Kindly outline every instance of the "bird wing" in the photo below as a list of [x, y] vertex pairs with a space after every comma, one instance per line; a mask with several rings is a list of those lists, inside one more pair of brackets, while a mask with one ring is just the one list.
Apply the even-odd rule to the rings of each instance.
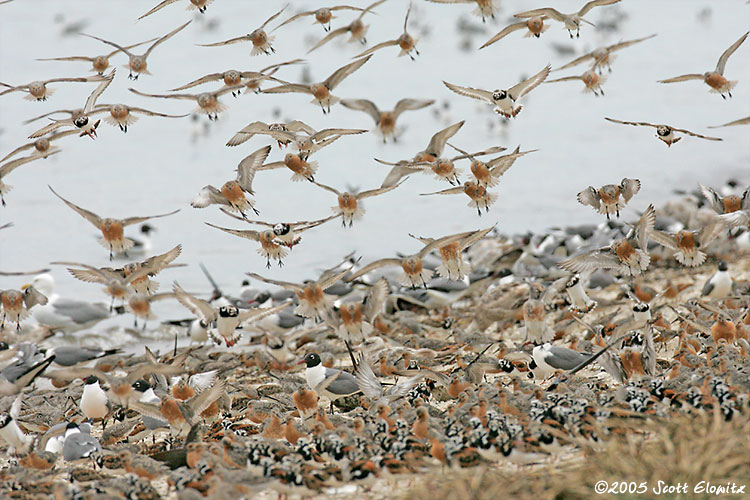
[[345, 277], [351, 270], [352, 266], [351, 266], [338, 273], [332, 274], [329, 272], [324, 272], [322, 276], [317, 280], [317, 284], [324, 290], [330, 287], [337, 282]]
[[629, 201], [634, 195], [638, 193], [641, 187], [641, 182], [637, 179], [623, 178], [620, 185], [621, 193], [626, 201]]
[[260, 241], [260, 232], [253, 230], [238, 230], [226, 228], [219, 226], [214, 225], [210, 223], [204, 223], [207, 225], [223, 231], [233, 235], [252, 240], [256, 241]]
[[207, 409], [210, 405], [220, 397], [225, 390], [226, 386], [226, 379], [219, 378], [212, 387], [197, 394], [184, 403], [192, 410], [194, 416], [199, 417], [201, 413]]
[[59, 198], [67, 205], [85, 219], [98, 228], [102, 225], [103, 219], [94, 213], [90, 211], [84, 209], [70, 202], [55, 192], [52, 187], [48, 185], [49, 189]]
[[94, 108], [97, 100], [108, 86], [109, 86], [113, 79], [115, 74], [115, 68], [113, 68], [111, 72], [105, 77], [106, 79], [100, 83], [88, 97], [84, 106], [84, 113], [90, 113]]
[[372, 101], [365, 99], [343, 99], [339, 102], [344, 106], [350, 109], [362, 111], [366, 113], [372, 117], [377, 124], [380, 120], [380, 112], [376, 105]]
[[577, 201], [582, 204], [591, 206], [595, 208], [595, 209], [599, 209], [600, 203], [600, 197], [598, 192], [593, 186], [589, 186], [589, 187], [585, 189], [577, 194]]
[[333, 90], [345, 78], [357, 70], [369, 60], [371, 56], [363, 57], [338, 69], [322, 82], [329, 90]]
[[623, 41], [609, 46], [606, 48], [608, 52], [613, 52], [633, 45], [652, 38], [658, 35], [653, 33], [652, 35], [645, 37], [627, 41]]
[[288, 224], [295, 228], [297, 232], [301, 232], [318, 226], [333, 219], [337, 218], [342, 214], [335, 214], [328, 217], [314, 221], [302, 221]]
[[473, 245], [478, 242], [482, 239], [491, 231], [496, 227], [493, 226], [486, 229], [480, 230], [473, 232], [468, 235], [464, 236], [460, 243], [461, 251]]
[[212, 204], [230, 205], [228, 201], [221, 193], [218, 189], [211, 185], [205, 185], [199, 192], [191, 202], [191, 206], [195, 208], [204, 208], [209, 206]]
[[240, 186], [247, 193], [253, 194], [252, 183], [257, 169], [261, 166], [268, 156], [271, 150], [271, 145], [259, 149], [247, 156], [238, 164], [237, 171], [237, 179]]
[[709, 140], [716, 141], [721, 141], [724, 139], [720, 138], [707, 136], [695, 133], [685, 129], [680, 129], [672, 127], [671, 127], [673, 131], [683, 133], [692, 136]]
[[393, 113], [396, 118], [405, 111], [410, 110], [417, 110], [432, 105], [435, 101], [431, 99], [427, 100], [421, 99], [416, 99], [406, 98], [398, 101], [395, 105]]
[[177, 209], [167, 213], [148, 216], [140, 217], [132, 217], [126, 218], [121, 220], [123, 226], [126, 226], [143, 222], [153, 218], [159, 218], [164, 217], [175, 214], [182, 209]]
[[424, 152], [436, 156], [440, 156], [448, 139], [455, 135], [464, 124], [464, 119], [434, 134]]
[[138, 18], [138, 20], [142, 19], [156, 12], [164, 7], [177, 1], [179, 0], [164, 0], [151, 9], [146, 13]]
[[279, 16], [288, 6], [288, 4], [283, 7], [277, 12], [271, 16], [261, 25], [259, 29], [264, 29], [268, 24]]
[[[94, 271], [87, 269], [77, 269], [67, 268], [68, 272], [78, 280], [89, 283], [102, 283], [106, 284], [112, 280], [120, 279], [125, 277], [124, 271], [106, 267], [105, 268], [101, 268]], [[54, 305], [57, 309], [59, 300], [54, 303]]]
[[204, 47], [213, 47], [227, 45], [245, 41], [250, 41], [249, 34], [241, 36], [222, 41], [208, 44], [196, 44]]
[[133, 88], [129, 88], [128, 90], [138, 95], [157, 98], [179, 99], [188, 100], [196, 100], [198, 96], [195, 94], [150, 94], [139, 91]]
[[593, 57], [593, 52], [588, 52], [590, 53], [585, 54], [574, 59], [568, 63], [554, 70], [555, 71], [563, 70], [568, 68], [573, 67]]
[[[86, 61], [91, 62], [96, 58], [87, 56], [67, 56], [69, 57], [46, 58], [40, 58], [35, 60], [42, 61]], [[120, 52], [119, 48], [115, 53]]]
[[174, 30], [165, 35], [154, 42], [147, 50], [143, 56], [146, 59], [150, 53], [160, 44], [164, 42], [176, 34], [189, 25], [193, 21], [188, 21]]
[[390, 186], [386, 187], [382, 187], [361, 192], [356, 195], [356, 197], [358, 200], [379, 195], [390, 191], [394, 189], [400, 185], [405, 181], [403, 180], [397, 184]]
[[86, 33], [81, 33], [81, 35], [96, 39], [96, 40], [114, 47], [128, 55], [129, 57], [133, 57], [133, 55], [127, 48], [117, 44], [117, 43], [106, 40], [92, 35], [84, 34]]
[[364, 301], [365, 310], [364, 313], [366, 319], [371, 321], [379, 314], [383, 311], [383, 307], [390, 292], [390, 287], [385, 277], [382, 277], [371, 287]]
[[553, 356], [545, 356], [544, 361], [555, 369], [571, 370], [586, 360], [591, 356], [564, 347], [556, 346], [551, 346], [548, 352]]
[[619, 269], [621, 266], [619, 259], [611, 253], [609, 246], [584, 253], [570, 258], [562, 262], [558, 263], [558, 267], [571, 272], [578, 273], [600, 269]]
[[712, 188], [704, 186], [701, 184], [699, 184], [699, 188], [711, 207], [714, 211], [720, 214], [724, 212], [724, 208], [723, 204], [722, 199]]
[[573, 75], [575, 76], [570, 76], [551, 80], [547, 80], [545, 83], [561, 82], [564, 81], [580, 80], [582, 79], [580, 75]]
[[663, 80], [657, 81], [660, 83], [670, 83], [681, 82], [691, 80], [704, 80], [704, 74], [686, 74], [675, 77]]
[[527, 21], [521, 21], [509, 25], [504, 28], [496, 34], [481, 46], [478, 48], [480, 49], [484, 48], [498, 41], [506, 36], [511, 33], [515, 31], [527, 28]]
[[444, 245], [458, 241], [467, 236], [466, 232], [465, 232], [455, 234], [442, 237], [434, 240], [427, 244], [416, 254], [418, 258], [422, 258], [434, 249], [438, 248]]
[[551, 70], [550, 63], [541, 70], [541, 71], [527, 79], [510, 88], [508, 92], [512, 99], [517, 100], [527, 94], [543, 82], [548, 76]]
[[742, 226], [750, 226], [750, 213], [746, 210], [739, 210], [731, 213], [723, 214], [718, 215], [719, 219], [730, 228]]
[[137, 107], [127, 106], [128, 111], [137, 113], [141, 113], [146, 115], [159, 117], [180, 118], [184, 117], [189, 116], [189, 114], [175, 115], [167, 114], [153, 111], [142, 108]]
[[443, 190], [435, 192], [427, 193], [421, 193], [420, 196], [434, 195], [437, 194], [442, 195], [455, 194], [459, 194], [464, 192], [464, 187], [462, 186], [458, 186], [456, 187], [450, 188]]
[[[336, 135], [340, 136], [343, 135], [356, 135], [361, 134], [367, 132], [367, 130], [361, 129], [328, 128], [327, 128], [310, 135], [310, 139], [314, 141], [318, 144], [322, 144], [323, 139]], [[330, 141], [325, 143], [325, 145], [329, 144], [334, 141]]]
[[649, 237], [654, 228], [656, 214], [653, 204], [650, 204], [641, 216], [638, 222], [635, 226], [635, 235], [641, 249], [646, 251]]
[[248, 272], [247, 275], [255, 279], [271, 284], [282, 287], [289, 290], [297, 292], [298, 291], [302, 291], [303, 287], [297, 284], [288, 282], [275, 280], [268, 278], [263, 277], [255, 273]]
[[179, 87], [169, 90], [172, 91], [178, 91], [187, 89], [195, 86], [214, 81], [219, 80], [223, 78], [223, 73], [214, 73], [202, 77]]
[[249, 309], [241, 312], [238, 317], [240, 323], [250, 320], [257, 321], [270, 315], [281, 311], [292, 305], [293, 301], [288, 301], [269, 308], [263, 308]]
[[312, 15], [316, 12], [314, 11], [307, 11], [294, 15], [275, 27], [272, 31], [274, 31], [285, 25], [289, 24], [295, 20], [308, 15]]
[[654, 240], [660, 245], [673, 250], [677, 250], [678, 248], [674, 236], [659, 230], [653, 230], [649, 235], [650, 239]]
[[182, 248], [181, 243], [165, 253], [153, 256], [140, 262], [140, 268], [147, 268], [150, 270], [149, 274], [155, 273], [163, 269], [180, 255]]
[[176, 282], [173, 285], [173, 292], [180, 303], [194, 314], [202, 318], [205, 322], [209, 323], [217, 319], [217, 311], [206, 301], [198, 298], [188, 293]]
[[379, 399], [383, 393], [383, 386], [377, 378], [372, 369], [369, 363], [365, 358], [364, 354], [360, 353], [357, 363], [354, 370], [354, 377], [355, 375], [357, 385], [364, 395], [371, 399]]
[[315, 184], [324, 189], [339, 196], [343, 194], [334, 188], [324, 184], [314, 181], [314, 185]]
[[737, 49], [745, 40], [750, 32], [747, 32], [743, 35], [726, 50], [722, 54], [719, 59], [715, 71], [720, 74], [723, 75], [726, 64], [728, 59]]
[[300, 93], [313, 94], [309, 85], [301, 84], [296, 84], [290, 83], [267, 89], [262, 90], [262, 93]]
[[487, 162], [487, 164], [490, 168], [490, 173], [494, 179], [503, 175], [515, 162], [519, 158], [529, 153], [537, 151], [538, 150], [531, 150], [523, 152], [520, 152], [520, 146], [518, 146], [511, 154], [502, 155]]
[[750, 124], [750, 116], [748, 117], [747, 117], [736, 120], [717, 126], [710, 126], [707, 128], [717, 128], [729, 126], [741, 125], [745, 125]]
[[521, 18], [527, 18], [536, 17], [541, 15], [545, 15], [552, 19], [559, 21], [564, 21], [565, 16], [554, 8], [539, 8], [519, 13], [514, 15], [514, 17]]
[[623, 121], [606, 117], [605, 116], [605, 120], [615, 123], [624, 124], [624, 125], [643, 126], [648, 126], [653, 127], [658, 129], [659, 125], [650, 123], [648, 122], [639, 122]]
[[[700, 248], [704, 248], [714, 239], [720, 235], [723, 230], [723, 224], [717, 221], [713, 221], [704, 225], [701, 229], [698, 234], [698, 241]], [[750, 218], [746, 214], [746, 219], [750, 221]]]
[[355, 58], [364, 57], [370, 55], [379, 49], [384, 48], [390, 46], [399, 45], [399, 39], [393, 39], [395, 40], [390, 40], [379, 43], [370, 48], [355, 56]]
[[393, 265], [401, 265], [401, 259], [395, 258], [385, 258], [376, 260], [361, 268], [347, 278], [346, 281], [350, 282], [359, 277], [364, 275], [373, 270], [378, 268]]
[[593, 0], [588, 2], [576, 13], [580, 16], [584, 16], [591, 10], [595, 7], [600, 6], [604, 6], [609, 5], [620, 2], [620, 0]]
[[0, 166], [0, 180], [18, 167], [26, 163], [58, 153], [60, 150], [58, 150], [41, 154], [37, 154], [12, 160]]
[[311, 48], [307, 52], [308, 54], [324, 45], [334, 38], [341, 35], [346, 34], [349, 30], [349, 26], [343, 26], [345, 27], [338, 28], [331, 31]]
[[443, 81], [444, 85], [453, 92], [458, 94], [464, 96], [487, 102], [494, 103], [492, 96], [492, 92], [480, 89], [473, 88], [469, 87], [464, 87], [449, 83], [450, 82]]

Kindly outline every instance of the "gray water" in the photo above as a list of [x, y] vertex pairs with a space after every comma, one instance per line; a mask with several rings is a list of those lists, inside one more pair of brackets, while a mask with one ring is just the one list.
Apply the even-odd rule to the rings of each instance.
[[[401, 115], [399, 123], [407, 128], [399, 143], [384, 145], [374, 133], [342, 138], [313, 157], [320, 164], [317, 180], [341, 189], [350, 185], [369, 190], [380, 185], [389, 168], [372, 161], [376, 157], [397, 162], [424, 148], [434, 132], [463, 118], [467, 123], [451, 142], [470, 151], [499, 145], [541, 150], [517, 161], [495, 189], [500, 200], [480, 219], [463, 195], [423, 197], [417, 195], [450, 187], [429, 175], [413, 175], [397, 190], [365, 202], [367, 214], [349, 230], [334, 222], [307, 232], [281, 268], [266, 269], [255, 244], [204, 226], [203, 221], [240, 229], [252, 228], [222, 215], [215, 206], [198, 211], [188, 204], [203, 185], [224, 183], [244, 156], [270, 142], [261, 135], [234, 149], [223, 145], [237, 130], [253, 121], [303, 120], [314, 127], [372, 128], [369, 116], [336, 105], [326, 116], [302, 94], [224, 96], [221, 101], [230, 108], [217, 121], [142, 117], [125, 134], [102, 122], [97, 140], [72, 136], [60, 141], [63, 153], [19, 168], [5, 180], [15, 187], [0, 214], [0, 224], [11, 220], [16, 227], [0, 232], [0, 270], [40, 268], [55, 260], [73, 260], [99, 266], [109, 265], [106, 251], [96, 241], [98, 231], [49, 192], [47, 183], [66, 198], [102, 216], [122, 217], [161, 213], [180, 208], [178, 215], [155, 220], [154, 254], [183, 243], [181, 261], [189, 267], [164, 271], [158, 279], [166, 290], [174, 279], [195, 293], [209, 290], [197, 264], [203, 261], [226, 290], [235, 291], [247, 270], [296, 283], [315, 276], [353, 250], [367, 261], [420, 248], [408, 233], [434, 237], [496, 224], [504, 234], [601, 220], [601, 216], [574, 201], [576, 193], [590, 184], [597, 186], [631, 176], [641, 179], [643, 188], [626, 210], [626, 217], [654, 202], [658, 206], [676, 188], [691, 189], [699, 182], [718, 187], [730, 175], [750, 181], [750, 142], [747, 127], [706, 129], [750, 114], [750, 41], [729, 59], [725, 75], [739, 82], [732, 99], [723, 100], [700, 81], [663, 85], [656, 80], [713, 69], [720, 54], [750, 27], [750, 6], [740, 1], [623, 1], [620, 5], [595, 9], [586, 17], [600, 26], [621, 17], [617, 32], [583, 26], [580, 39], [571, 40], [558, 22], [539, 38], [523, 38], [520, 31], [481, 51], [475, 49], [509, 22], [512, 13], [549, 3], [563, 12], [578, 10], [582, 1], [504, 1], [498, 19], [485, 25], [470, 13], [472, 6], [415, 2], [408, 30], [419, 38], [417, 61], [397, 56], [398, 48], [384, 48], [333, 92], [341, 98], [368, 98], [387, 110], [403, 97], [436, 99], [434, 107]], [[0, 7], [0, 80], [14, 85], [50, 77], [91, 75], [86, 62], [37, 62], [35, 58], [101, 54], [110, 50], [98, 41], [77, 35], [60, 36], [65, 23], [86, 21], [82, 31], [127, 45], [160, 36], [192, 18], [194, 23], [153, 51], [148, 61], [152, 74], [128, 81], [122, 53], [110, 59], [118, 74], [99, 102], [121, 102], [175, 115], [194, 110], [194, 102], [140, 97], [127, 91], [131, 86], [144, 92], [161, 93], [211, 72], [256, 69], [303, 56], [308, 66], [283, 67], [276, 76], [289, 81], [300, 81], [305, 67], [314, 81], [322, 80], [364, 48], [338, 39], [307, 56], [304, 52], [326, 33], [308, 17], [275, 31], [276, 55], [249, 57], [250, 43], [213, 48], [195, 46], [246, 34], [277, 10], [282, 2], [217, 0], [203, 17], [185, 10], [186, 1], [178, 2], [139, 22], [134, 20], [158, 2], [18, 0]], [[601, 98], [582, 93], [582, 82], [543, 84], [522, 101], [524, 111], [505, 126], [487, 105], [450, 93], [440, 80], [487, 89], [506, 88], [550, 63], [554, 68], [593, 48], [654, 33], [657, 37], [619, 52]], [[310, 220], [328, 216], [336, 197], [308, 183], [292, 183], [287, 169], [259, 173], [254, 184], [261, 221]], [[47, 102], [27, 102], [19, 92], [0, 97], [0, 153], [12, 150], [45, 122], [20, 125], [23, 120], [50, 110], [81, 107], [95, 84], [51, 84], [57, 91]], [[390, 0], [367, 17], [369, 45], [400, 35], [407, 2]], [[604, 115], [625, 120], [660, 122], [723, 138], [723, 143], [687, 138], [670, 148], [654, 138], [654, 130], [606, 123]], [[78, 282], [57, 265], [53, 271], [60, 293], [90, 300], [104, 300], [98, 286]], [[154, 305], [160, 319], [190, 315], [176, 303], [167, 301]], [[318, 7], [317, 2], [296, 1], [271, 27], [295, 12]], [[26, 278], [3, 278], [0, 289], [21, 286]], [[552, 74], [556, 77], [583, 73], [584, 65]], [[356, 15], [343, 11], [332, 25], [347, 23]], [[101, 324], [95, 331], [132, 320], [128, 317]], [[280, 160], [285, 152], [275, 146], [268, 161]], [[459, 21], [476, 29], [471, 35], [458, 30]], [[198, 93], [219, 86], [210, 84], [185, 91]], [[364, 8], [370, 1], [351, 1]]]

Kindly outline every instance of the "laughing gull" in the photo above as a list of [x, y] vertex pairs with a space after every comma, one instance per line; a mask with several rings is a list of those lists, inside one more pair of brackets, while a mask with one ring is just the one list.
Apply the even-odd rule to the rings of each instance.
[[727, 297], [728, 295], [732, 293], [733, 283], [732, 277], [729, 273], [727, 264], [723, 261], [721, 261], [718, 266], [718, 270], [706, 282], [702, 290], [701, 295], [719, 299]]
[[361, 391], [357, 383], [357, 379], [349, 373], [323, 366], [320, 357], [317, 353], [309, 353], [298, 364], [306, 363], [305, 377], [309, 386], [321, 395], [327, 397], [331, 402], [331, 411], [333, 411], [333, 402], [338, 399]]
[[49, 355], [55, 355], [54, 364], [67, 367], [112, 355], [122, 352], [121, 349], [111, 349], [107, 350], [87, 347], [65, 346], [50, 348], [45, 352]]
[[93, 303], [72, 299], [65, 299], [54, 292], [54, 278], [49, 274], [45, 273], [36, 276], [31, 284], [49, 299], [47, 304], [36, 307], [33, 312], [33, 317], [42, 325], [55, 329], [61, 329], [68, 333], [74, 332], [83, 329], [89, 328], [100, 321], [109, 317], [110, 313], [106, 305], [99, 303]]
[[[65, 439], [65, 435], [69, 422], [64, 421], [50, 427], [39, 440], [38, 447], [39, 448], [43, 447], [45, 452], [49, 452], [61, 455]], [[87, 434], [91, 434], [92, 427], [90, 423], [86, 421], [78, 424], [80, 432]]]
[[35, 364], [30, 365], [22, 364], [16, 364], [5, 368], [0, 374], [0, 396], [5, 396], [18, 394], [22, 389], [33, 382], [33, 380], [43, 372], [56, 357], [52, 355]]
[[[132, 384], [132, 386], [137, 392], [141, 393], [139, 400], [140, 402], [152, 404], [159, 406], [161, 405], [161, 400], [158, 395], [156, 395], [152, 387], [146, 380], [140, 379]], [[165, 419], [154, 418], [147, 415], [142, 415], [142, 421], [147, 430], [152, 431], [161, 428], [168, 428], [169, 424]]]
[[62, 450], [63, 458], [68, 462], [90, 457], [93, 453], [102, 452], [102, 448], [98, 440], [92, 436], [81, 431], [77, 423], [71, 422], [66, 426], [65, 437]]
[[556, 346], [546, 343], [542, 345], [534, 347], [532, 352], [533, 362], [529, 366], [534, 377], [543, 380], [558, 370], [572, 370], [582, 363], [589, 359], [590, 355], [573, 350], [565, 347]]

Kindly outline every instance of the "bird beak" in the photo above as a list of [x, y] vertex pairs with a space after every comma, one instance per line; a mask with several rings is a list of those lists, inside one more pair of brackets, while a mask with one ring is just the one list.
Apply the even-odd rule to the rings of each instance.
[[24, 284], [21, 288], [21, 290], [25, 290], [33, 285], [31, 285], [31, 284]]
[[301, 365], [301, 364], [305, 363], [305, 360], [303, 359], [301, 360], [296, 363], [297, 365]]

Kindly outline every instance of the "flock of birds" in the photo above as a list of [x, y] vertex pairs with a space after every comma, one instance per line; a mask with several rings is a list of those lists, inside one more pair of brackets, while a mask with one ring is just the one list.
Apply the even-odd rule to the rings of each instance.
[[[94, 304], [57, 295], [49, 269], [0, 272], [1, 277], [35, 275], [29, 285], [1, 291], [0, 433], [10, 461], [1, 471], [4, 491], [15, 498], [55, 495], [59, 498], [159, 497], [153, 482], [164, 479], [179, 498], [248, 496], [265, 489], [304, 495], [351, 483], [365, 486], [389, 474], [412, 473], [436, 463], [464, 467], [496, 462], [539, 463], [575, 447], [580, 438], [596, 446], [616, 430], [619, 419], [713, 410], [727, 419], [750, 408], [748, 285], [730, 272], [739, 251], [747, 250], [750, 221], [750, 189], [733, 182], [721, 188], [702, 186], [657, 210], [652, 203], [633, 221], [621, 223], [626, 205], [641, 190], [641, 180], [625, 177], [619, 183], [581, 189], [576, 200], [602, 214], [602, 223], [510, 238], [492, 235], [494, 226], [433, 238], [414, 236], [423, 246], [417, 252], [363, 263], [351, 254], [313, 280], [286, 283], [250, 271], [238, 296], [223, 293], [204, 268], [214, 292], [207, 300], [174, 282], [166, 293], [153, 278], [164, 270], [188, 265], [179, 261], [182, 246], [116, 267], [55, 260], [79, 280], [103, 286], [111, 304]], [[254, 229], [207, 225], [256, 243], [261, 265], [279, 264], [303, 242], [302, 233], [337, 220], [350, 229], [366, 214], [362, 200], [403, 188], [408, 176], [426, 173], [451, 186], [425, 195], [463, 194], [481, 217], [497, 199], [492, 189], [517, 160], [533, 152], [494, 146], [470, 153], [447, 142], [466, 124], [462, 120], [436, 132], [424, 149], [392, 166], [379, 188], [356, 192], [318, 182], [316, 152], [365, 129], [333, 128], [317, 130], [298, 120], [285, 123], [251, 122], [225, 143], [234, 148], [259, 135], [269, 142], [244, 158], [222, 186], [204, 185], [190, 204], [198, 210], [216, 204], [225, 215]], [[190, 20], [161, 37], [128, 45], [85, 34], [114, 50], [105, 55], [53, 58], [91, 63], [95, 76], [47, 79], [20, 85], [0, 82], [0, 96], [22, 93], [31, 101], [53, 100], [53, 83], [96, 84], [82, 107], [48, 112], [25, 121], [50, 120], [0, 161], [0, 201], [13, 203], [6, 177], [19, 166], [63, 152], [61, 145], [77, 136], [96, 138], [101, 119], [124, 132], [140, 117], [185, 118], [125, 104], [103, 104], [108, 86], [123, 74], [111, 67], [110, 59], [124, 53], [131, 80], [149, 74], [148, 56], [179, 44], [190, 28]], [[303, 93], [327, 115], [336, 104], [369, 114], [383, 142], [399, 140], [398, 116], [432, 106], [432, 99], [403, 98], [388, 112], [366, 99], [344, 99], [332, 94], [343, 79], [365, 76], [368, 62], [389, 46], [418, 62], [418, 39], [408, 32], [411, 4], [404, 3], [403, 31], [396, 38], [375, 44], [319, 82], [288, 82], [278, 75], [297, 58], [256, 71], [226, 71], [204, 75], [165, 94], [132, 93], [153, 98], [190, 100], [212, 121], [224, 110], [223, 95]], [[164, 354], [124, 355], [121, 350], [73, 345], [45, 348], [44, 336], [85, 331], [114, 315], [128, 313], [145, 330], [154, 301], [176, 300], [193, 315], [170, 328], [187, 329], [192, 346]], [[285, 5], [248, 34], [204, 46], [252, 43], [251, 56], [273, 55], [274, 31], [309, 17], [326, 33], [310, 52], [343, 35], [365, 46], [368, 20], [378, 23], [379, 0], [364, 8], [342, 5], [301, 12]], [[590, 64], [583, 74], [550, 80], [551, 65], [505, 89], [487, 90], [444, 82], [449, 91], [490, 104], [501, 120], [522, 119], [520, 100], [543, 83], [582, 79], [586, 90], [599, 96], [616, 51], [650, 40], [653, 35], [598, 48], [556, 69]], [[337, 196], [332, 215], [318, 220], [287, 222], [259, 221], [252, 183], [260, 171], [289, 168], [292, 179]], [[100, 242], [111, 261], [137, 251], [138, 241], [125, 235], [126, 227], [170, 216], [177, 212], [121, 218], [99, 216], [49, 187], [50, 194], [101, 231]], [[485, 49], [518, 30], [539, 39], [553, 21], [563, 23], [571, 38], [578, 36], [589, 12], [621, 0], [592, 0], [570, 15], [549, 7], [526, 11], [479, 48]], [[699, 79], [727, 100], [737, 82], [723, 76], [729, 58], [747, 39], [746, 32], [721, 54], [715, 70], [661, 80], [664, 84]], [[607, 119], [612, 123], [656, 128], [656, 137], [670, 147], [686, 136], [722, 140], [664, 124]], [[493, 0], [428, 0], [437, 3], [475, 3], [483, 21], [499, 12]], [[679, 270], [709, 264], [718, 268], [700, 287]], [[274, 146], [291, 148], [281, 161], [267, 162]], [[139, 18], [154, 15], [178, 0], [164, 0]], [[204, 13], [212, 0], [189, 0], [189, 7]], [[212, 82], [220, 88], [198, 93], [179, 93]], [[69, 482], [48, 473], [65, 468], [70, 461]], [[354, 15], [352, 22], [335, 27], [335, 18]], [[455, 163], [469, 161], [469, 181]], [[750, 116], [723, 125], [749, 125]], [[345, 357], [352, 370], [335, 368]], [[33, 315], [40, 328], [33, 329], [26, 320]], [[262, 290], [251, 283], [275, 285]]]

